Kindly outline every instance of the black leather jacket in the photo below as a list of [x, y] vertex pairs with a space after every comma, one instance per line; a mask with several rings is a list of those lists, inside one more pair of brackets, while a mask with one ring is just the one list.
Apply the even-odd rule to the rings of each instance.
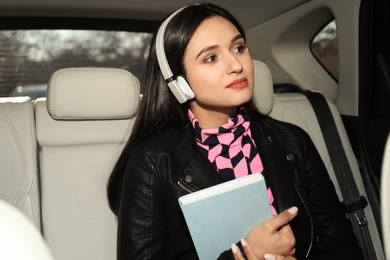
[[[178, 198], [185, 194], [223, 182], [222, 178], [205, 156], [199, 151], [196, 144], [192, 126], [183, 130], [169, 129], [141, 142], [129, 156], [123, 184], [120, 209], [118, 217], [118, 259], [198, 259], [193, 244], [178, 203]], [[296, 258], [321, 259], [362, 259], [361, 252], [349, 222], [346, 218], [325, 167], [318, 153], [308, 135], [298, 127], [265, 117], [250, 121], [252, 137], [255, 141], [264, 167], [265, 176], [271, 187], [275, 200], [278, 213], [295, 205], [300, 209], [296, 218], [290, 223], [296, 239]], [[226, 251], [221, 253], [220, 259], [234, 259], [229, 249], [231, 245], [226, 245]]]

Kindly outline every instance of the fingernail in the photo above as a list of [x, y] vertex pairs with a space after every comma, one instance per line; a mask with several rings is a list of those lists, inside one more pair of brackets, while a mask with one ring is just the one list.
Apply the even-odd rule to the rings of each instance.
[[276, 260], [276, 257], [274, 255], [270, 254], [265, 254], [264, 257], [265, 260]]
[[231, 244], [231, 249], [233, 253], [233, 254], [237, 254], [237, 248], [235, 244]]
[[289, 213], [293, 215], [297, 213], [298, 211], [298, 209], [295, 205], [293, 208], [292, 206], [289, 210], [288, 208]]
[[243, 247], [246, 246], [246, 242], [245, 239], [242, 238], [241, 241], [241, 243]]

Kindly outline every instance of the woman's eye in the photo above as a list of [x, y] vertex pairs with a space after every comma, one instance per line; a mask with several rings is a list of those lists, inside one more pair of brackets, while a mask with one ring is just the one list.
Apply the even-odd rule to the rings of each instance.
[[213, 55], [208, 57], [203, 61], [206, 62], [214, 62], [217, 58], [217, 56], [215, 55]]
[[239, 46], [235, 48], [233, 52], [238, 53], [243, 53], [245, 50], [245, 46]]

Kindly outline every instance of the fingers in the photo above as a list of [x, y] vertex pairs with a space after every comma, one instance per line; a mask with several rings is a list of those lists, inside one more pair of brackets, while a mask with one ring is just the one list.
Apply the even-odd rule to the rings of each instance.
[[241, 245], [242, 245], [248, 260], [257, 260], [259, 259], [255, 253], [254, 252], [249, 244], [245, 239], [241, 239]]
[[295, 252], [295, 248], [296, 242], [295, 237], [293, 233], [290, 225], [284, 225], [279, 231], [279, 232], [285, 239], [285, 241], [290, 241], [285, 245], [292, 250], [290, 251], [292, 252], [287, 253], [287, 255], [293, 255]]
[[294, 255], [296, 251], [295, 247], [294, 248], [293, 247], [291, 251], [288, 255], [287, 253], [287, 256], [293, 256]]
[[[246, 255], [246, 258], [244, 258], [239, 248], [234, 244], [231, 245], [231, 249], [235, 260], [246, 260], [244, 259], [253, 260], [260, 260], [254, 252], [249, 244], [246, 240], [242, 239], [241, 240], [241, 244], [243, 248]], [[264, 259], [267, 260], [296, 260], [296, 258], [292, 256], [295, 252], [295, 248], [293, 248], [291, 254], [291, 255], [268, 254], [264, 254]]]
[[253, 248], [253, 252], [262, 259], [263, 259], [266, 251], [282, 255], [287, 256], [293, 255], [295, 253], [294, 249], [296, 241], [295, 242], [295, 237], [291, 229], [289, 222], [296, 216], [298, 211], [297, 207], [293, 207], [289, 209], [282, 212], [278, 215], [273, 218], [258, 225], [249, 232], [246, 238], [248, 242]]
[[[243, 239], [241, 239], [241, 245], [242, 245], [245, 252], [247, 258], [245, 259], [251, 260], [259, 260], [259, 259], [253, 251], [249, 244]], [[233, 254], [235, 260], [244, 260], [245, 258], [242, 255], [238, 247], [234, 244], [232, 244], [231, 247]]]
[[265, 254], [264, 257], [265, 260], [276, 260], [276, 256], [271, 254]]
[[231, 244], [231, 249], [233, 253], [234, 259], [237, 260], [245, 260], [245, 259], [242, 255], [239, 249], [235, 244]]
[[275, 217], [269, 220], [268, 223], [274, 230], [277, 230], [283, 226], [287, 224], [297, 215], [298, 209], [297, 207], [291, 207], [291, 208], [286, 210], [279, 214]]

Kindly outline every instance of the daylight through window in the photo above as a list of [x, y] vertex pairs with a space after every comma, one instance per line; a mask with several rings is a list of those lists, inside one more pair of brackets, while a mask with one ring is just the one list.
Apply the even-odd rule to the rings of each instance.
[[55, 70], [71, 67], [108, 67], [119, 68], [127, 70], [140, 79], [141, 79], [152, 35], [151, 33], [107, 31], [81, 30], [9, 30], [0, 32], [0, 96], [30, 96], [34, 99], [45, 95], [46, 87], [50, 77]]
[[317, 59], [332, 76], [338, 81], [338, 42], [336, 22], [337, 21], [333, 20], [324, 27], [313, 39], [311, 43], [311, 48], [314, 55]]

